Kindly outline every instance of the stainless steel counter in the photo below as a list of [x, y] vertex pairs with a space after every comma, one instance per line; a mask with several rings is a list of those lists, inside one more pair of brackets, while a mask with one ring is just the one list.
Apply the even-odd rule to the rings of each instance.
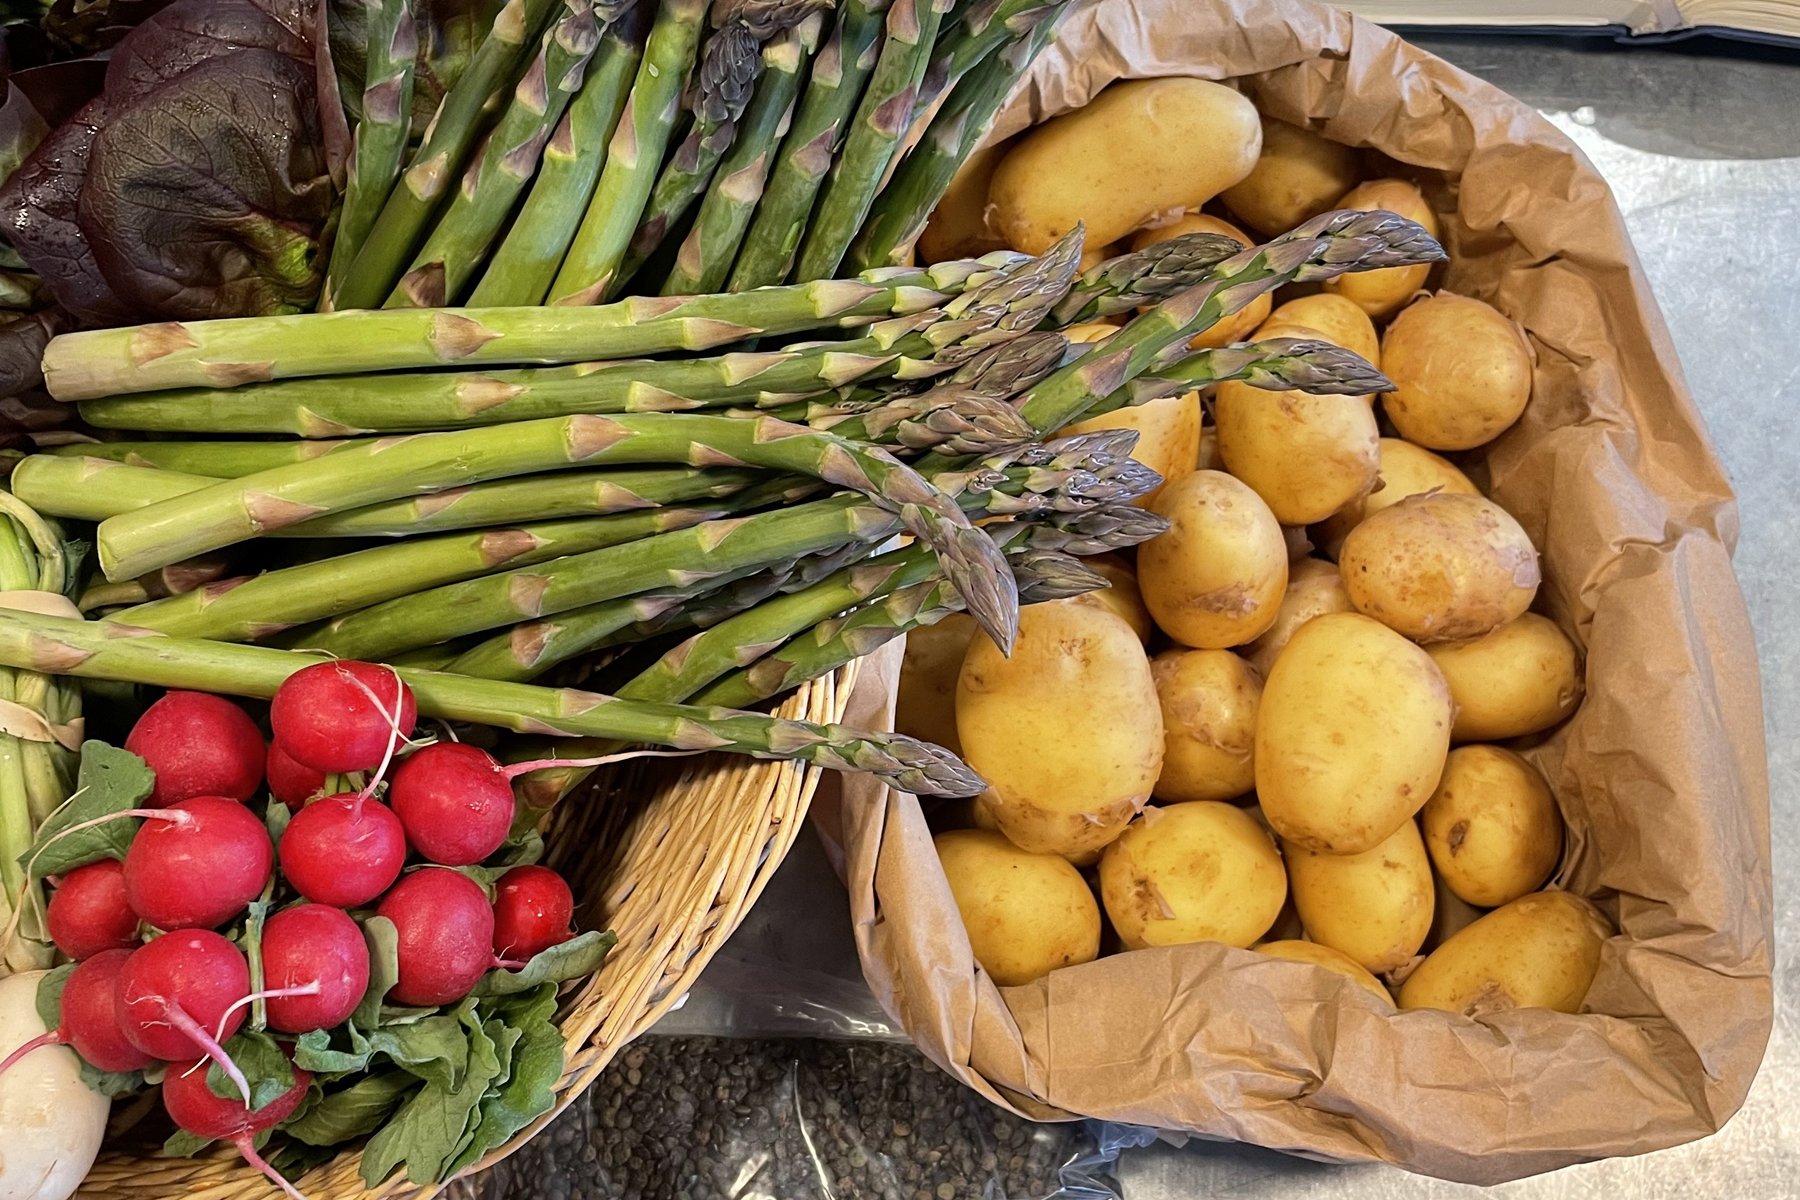
[[[1800, 291], [1793, 280], [1800, 257], [1800, 53], [1630, 48], [1592, 41], [1425, 35], [1414, 40], [1540, 108], [1573, 138], [1611, 181], [1671, 327], [1690, 382], [1741, 499], [1744, 528], [1736, 565], [1752, 610], [1763, 666], [1773, 785], [1773, 828], [1778, 922], [1777, 1019], [1764, 1067], [1744, 1110], [1720, 1135], [1696, 1144], [1638, 1158], [1590, 1164], [1494, 1189], [1498, 1197], [1760, 1200], [1800, 1195], [1800, 1050], [1800, 967], [1787, 947], [1800, 930], [1800, 746], [1800, 605], [1782, 598], [1792, 577], [1781, 564], [1800, 538], [1800, 473]], [[815, 847], [806, 840], [685, 1009], [671, 1016], [667, 1030], [802, 1033], [833, 1028], [837, 1013], [875, 1035], [891, 1032], [858, 980], [845, 917], [820, 927], [840, 892]], [[1216, 1196], [1294, 1200], [1330, 1197], [1437, 1198], [1478, 1192], [1389, 1169], [1325, 1167], [1246, 1146], [1197, 1146], [1126, 1151], [1119, 1168], [1127, 1200], [1170, 1200]]]

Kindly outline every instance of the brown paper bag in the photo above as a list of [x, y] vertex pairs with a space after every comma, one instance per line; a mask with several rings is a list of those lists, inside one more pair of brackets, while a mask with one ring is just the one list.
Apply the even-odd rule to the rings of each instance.
[[[1650, 1151], [1715, 1132], [1743, 1101], [1770, 1031], [1772, 919], [1766, 763], [1752, 635], [1729, 559], [1737, 522], [1733, 498], [1684, 387], [1672, 347], [1605, 184], [1576, 148], [1529, 108], [1374, 26], [1299, 0], [1104, 0], [1076, 13], [998, 125], [998, 137], [1083, 103], [1111, 80], [1167, 74], [1238, 80], [1264, 112], [1414, 166], [1440, 213], [1452, 259], [1441, 286], [1490, 301], [1527, 327], [1539, 358], [1533, 400], [1522, 422], [1486, 452], [1495, 498], [1519, 518], [1545, 556], [1542, 606], [1586, 647], [1588, 696], [1577, 716], [1531, 754], [1555, 787], [1570, 829], [1559, 884], [1597, 901], [1618, 924], [1582, 1016], [1527, 1009], [1475, 1020], [1433, 1011], [1394, 1012], [1335, 976], [1214, 944], [1139, 951], [1056, 972], [1029, 986], [1000, 989], [974, 963], [916, 799], [846, 780], [841, 829], [858, 946], [871, 988], [929, 1056], [991, 1100], [1037, 1118], [1089, 1116], [1245, 1141], [1327, 1160], [1383, 1160], [1449, 1179], [1490, 1184], [1588, 1159]], [[897, 654], [872, 662], [850, 721], [880, 721], [889, 711]]]

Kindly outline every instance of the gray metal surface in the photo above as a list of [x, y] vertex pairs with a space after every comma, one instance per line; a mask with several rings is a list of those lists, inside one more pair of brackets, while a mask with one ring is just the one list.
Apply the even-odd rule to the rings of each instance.
[[[1416, 41], [1543, 110], [1578, 143], [1611, 182], [1669, 322], [1691, 385], [1741, 498], [1743, 530], [1736, 568], [1749, 599], [1763, 666], [1772, 772], [1779, 953], [1776, 1026], [1764, 1066], [1745, 1108], [1721, 1134], [1699, 1143], [1642, 1157], [1590, 1164], [1497, 1188], [1484, 1194], [1536, 1200], [1656, 1200], [1702, 1196], [1728, 1200], [1800, 1197], [1800, 1029], [1800, 967], [1788, 947], [1800, 931], [1800, 745], [1800, 613], [1785, 556], [1800, 542], [1800, 294], [1800, 55], [1723, 56], [1582, 43], [1474, 36], [1419, 36]], [[846, 922], [819, 927], [821, 914], [843, 911], [841, 891], [810, 838], [803, 840], [770, 892], [670, 1029], [719, 1032], [886, 1032], [879, 1010], [857, 984]], [[1374, 1167], [1327, 1167], [1240, 1145], [1128, 1150], [1120, 1163], [1126, 1200], [1375, 1198], [1405, 1200], [1473, 1195], [1480, 1191]]]

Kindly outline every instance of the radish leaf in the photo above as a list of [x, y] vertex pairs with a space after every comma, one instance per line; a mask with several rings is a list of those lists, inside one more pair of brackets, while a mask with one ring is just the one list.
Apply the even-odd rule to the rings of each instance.
[[151, 793], [155, 775], [140, 756], [92, 739], [83, 744], [76, 793], [41, 825], [32, 847], [19, 861], [35, 878], [58, 875], [98, 860], [112, 858], [122, 861], [140, 822], [137, 818], [122, 817], [63, 835], [77, 825], [137, 807]]

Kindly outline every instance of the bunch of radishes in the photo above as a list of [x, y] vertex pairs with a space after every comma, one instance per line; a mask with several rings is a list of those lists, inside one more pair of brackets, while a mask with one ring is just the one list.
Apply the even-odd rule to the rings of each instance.
[[[58, 837], [117, 818], [141, 820], [122, 859], [103, 857], [63, 873], [48, 902], [48, 928], [58, 948], [77, 963], [62, 985], [59, 1026], [0, 1061], [0, 1072], [39, 1044], [66, 1044], [100, 1072], [129, 1073], [164, 1064], [163, 1105], [178, 1126], [202, 1138], [228, 1140], [286, 1191], [293, 1191], [258, 1155], [252, 1139], [292, 1115], [307, 1095], [311, 1075], [294, 1064], [292, 1088], [253, 1108], [251, 1086], [224, 1048], [259, 1003], [267, 1032], [291, 1037], [339, 1027], [357, 1011], [371, 982], [371, 945], [356, 917], [384, 917], [395, 929], [394, 977], [385, 999], [406, 1006], [442, 1006], [460, 1001], [489, 970], [514, 968], [572, 937], [573, 894], [559, 874], [538, 865], [513, 866], [487, 887], [494, 870], [468, 872], [503, 849], [514, 823], [513, 777], [543, 763], [506, 767], [479, 747], [456, 741], [413, 742], [417, 714], [411, 692], [392, 669], [360, 662], [328, 662], [291, 675], [272, 700], [270, 745], [247, 713], [230, 700], [197, 692], [170, 692], [145, 711], [125, 742], [154, 772], [154, 788], [142, 805], [59, 830]], [[254, 911], [260, 986], [252, 988], [252, 957], [219, 930], [245, 921]], [[292, 812], [265, 819], [248, 807], [266, 779], [271, 794]], [[207, 1084], [210, 1063], [216, 1063], [237, 1095], [221, 1095]]]

